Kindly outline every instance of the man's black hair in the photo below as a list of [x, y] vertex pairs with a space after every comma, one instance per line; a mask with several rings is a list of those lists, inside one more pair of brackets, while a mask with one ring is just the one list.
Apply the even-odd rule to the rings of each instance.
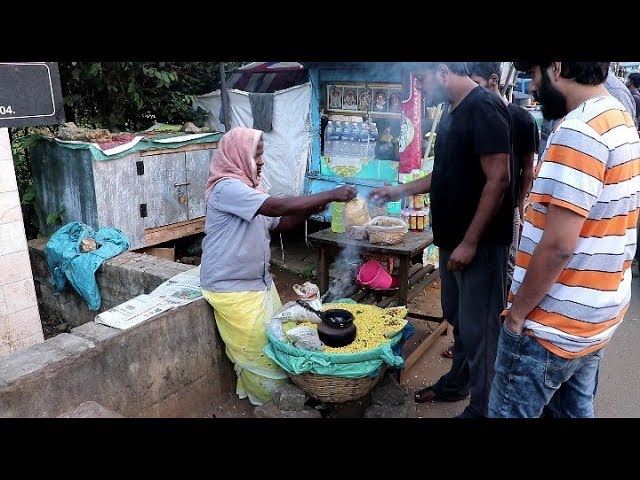
[[[564, 78], [576, 81], [577, 83], [587, 85], [598, 85], [604, 83], [609, 71], [610, 62], [561, 62], [561, 71], [560, 75]], [[520, 71], [529, 72], [534, 66], [538, 65], [542, 70], [547, 68], [554, 62], [548, 61], [542, 62], [514, 62], [515, 68]]]
[[501, 62], [475, 62], [470, 65], [470, 74], [478, 76], [482, 78], [488, 82], [493, 74], [497, 75], [499, 82], [501, 78]]
[[466, 75], [470, 75], [469, 65], [468, 62], [417, 62], [411, 66], [420, 69], [435, 70], [440, 64], [446, 65], [451, 72], [457, 75], [463, 76]]
[[640, 88], [640, 73], [638, 73], [635, 72], [630, 74], [629, 73], [628, 80], [635, 88]]

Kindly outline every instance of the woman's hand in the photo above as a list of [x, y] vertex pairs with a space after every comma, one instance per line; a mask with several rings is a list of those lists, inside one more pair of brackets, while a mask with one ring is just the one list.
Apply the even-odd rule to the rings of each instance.
[[334, 201], [343, 202], [347, 202], [353, 199], [357, 196], [357, 189], [352, 186], [341, 186], [331, 191], [332, 196]]

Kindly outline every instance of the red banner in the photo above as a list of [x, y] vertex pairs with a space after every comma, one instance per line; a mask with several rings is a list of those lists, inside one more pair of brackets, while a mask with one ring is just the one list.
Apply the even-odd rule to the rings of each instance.
[[403, 100], [401, 104], [402, 118], [399, 141], [399, 173], [409, 173], [415, 169], [420, 169], [421, 165], [422, 149], [422, 92], [418, 89], [416, 77], [410, 73], [409, 92], [409, 96], [407, 100]]

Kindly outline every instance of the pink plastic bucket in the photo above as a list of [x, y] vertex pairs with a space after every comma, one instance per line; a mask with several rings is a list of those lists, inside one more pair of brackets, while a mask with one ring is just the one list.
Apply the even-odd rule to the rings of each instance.
[[362, 285], [377, 289], [387, 289], [393, 287], [394, 281], [391, 275], [384, 270], [379, 262], [375, 260], [370, 260], [363, 264], [358, 273], [357, 278], [358, 283]]

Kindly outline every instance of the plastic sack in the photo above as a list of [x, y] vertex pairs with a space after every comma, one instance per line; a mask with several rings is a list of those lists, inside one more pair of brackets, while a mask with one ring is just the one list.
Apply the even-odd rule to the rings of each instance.
[[301, 285], [297, 284], [293, 285], [293, 289], [300, 299], [306, 302], [313, 308], [320, 311], [322, 307], [320, 291], [318, 286], [310, 282], [306, 282]]
[[439, 264], [439, 250], [437, 246], [433, 244], [431, 244], [424, 250], [423, 255], [423, 264], [425, 265], [429, 264], [433, 265], [438, 268]]
[[[286, 303], [283, 307], [273, 318], [281, 323], [292, 322], [304, 322], [306, 321], [314, 323], [320, 323], [321, 319], [314, 313], [306, 309], [294, 301]], [[322, 306], [318, 309], [322, 311]]]
[[[266, 330], [273, 336], [281, 341], [288, 341], [281, 325], [288, 322], [305, 322], [320, 323], [321, 319], [317, 315], [301, 306], [294, 301], [285, 304], [267, 323]], [[311, 282], [306, 282], [301, 285], [297, 284], [292, 287], [300, 299], [305, 301], [313, 308], [317, 310], [322, 310], [319, 287]]]
[[365, 225], [371, 221], [367, 203], [362, 197], [357, 197], [344, 204], [343, 219], [344, 227], [347, 229], [352, 226], [360, 226]]
[[267, 331], [271, 333], [276, 338], [281, 341], [286, 341], [286, 337], [282, 325], [288, 322], [305, 322], [320, 323], [321, 319], [317, 315], [292, 301], [285, 304], [281, 310], [267, 322]]
[[300, 326], [289, 329], [286, 333], [286, 335], [293, 345], [298, 348], [315, 351], [323, 351], [324, 345], [318, 336], [318, 332], [313, 328], [305, 326]]
[[[101, 303], [101, 297], [95, 277], [95, 273], [104, 261], [109, 259], [128, 249], [130, 245], [128, 238], [119, 229], [111, 228], [101, 228], [96, 232], [89, 226], [80, 222], [72, 222], [63, 226], [52, 235], [46, 245], [44, 252], [51, 275], [54, 292], [59, 293], [64, 290], [67, 280], [87, 303], [90, 310], [99, 310]], [[88, 239], [94, 239], [97, 249], [82, 253], [82, 246], [87, 244]]]

